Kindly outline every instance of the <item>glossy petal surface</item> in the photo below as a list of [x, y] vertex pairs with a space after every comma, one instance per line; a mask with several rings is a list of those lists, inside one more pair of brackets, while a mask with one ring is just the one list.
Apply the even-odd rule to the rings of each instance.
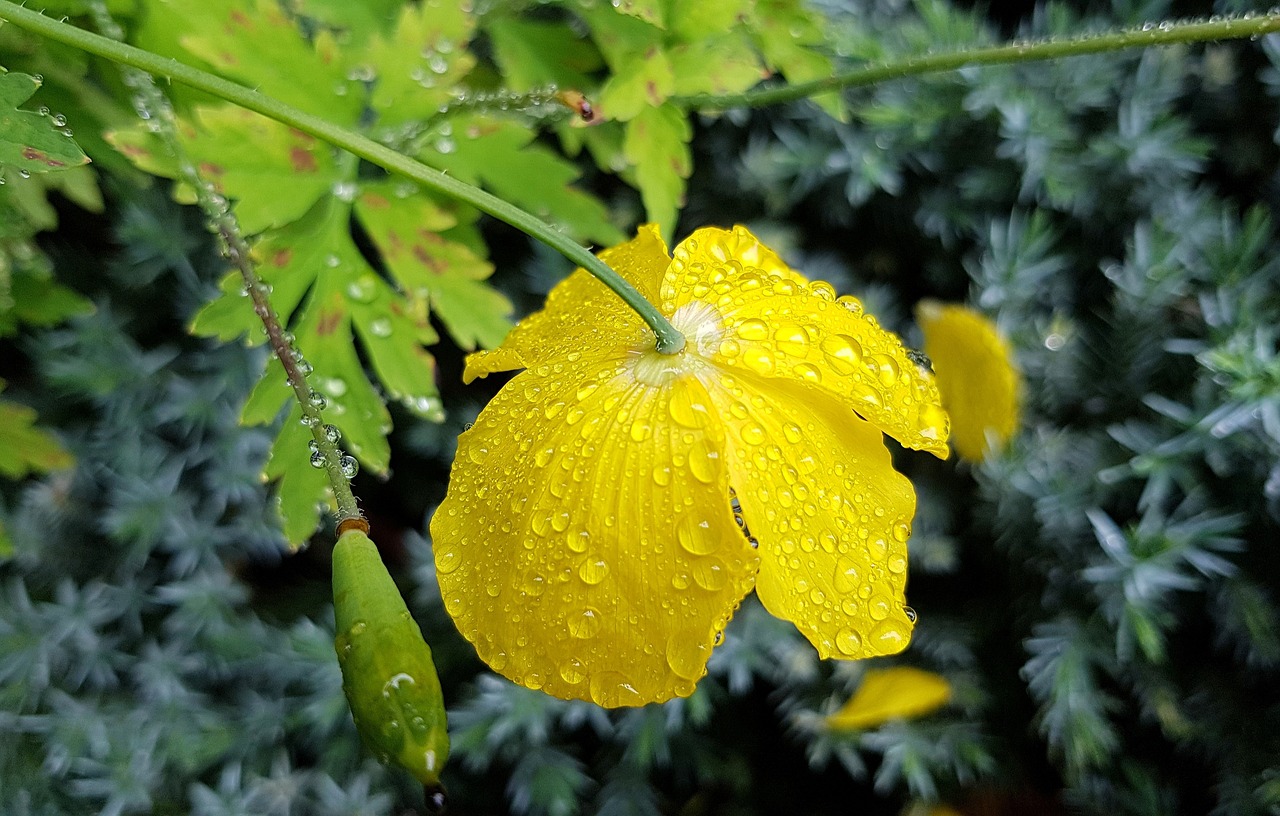
[[868, 670], [856, 692], [844, 706], [827, 719], [828, 727], [839, 730], [857, 730], [873, 728], [892, 719], [918, 717], [930, 713], [946, 704], [951, 699], [951, 686], [945, 678], [934, 673], [910, 667], [893, 667]]
[[[592, 700], [604, 706], [636, 705], [690, 693], [737, 602], [754, 586], [771, 613], [794, 622], [824, 657], [855, 658], [896, 653], [908, 643], [915, 616], [905, 607], [906, 547], [916, 498], [908, 481], [894, 471], [881, 432], [944, 456], [948, 426], [931, 374], [916, 367], [897, 338], [821, 282], [809, 282], [742, 228], [699, 230], [668, 258], [655, 229], [643, 228], [637, 238], [601, 256], [653, 299], [688, 343], [677, 355], [658, 355], [650, 331], [612, 293], [580, 270], [554, 289], [545, 309], [520, 323], [498, 350], [468, 357], [466, 378], [524, 366], [461, 437], [448, 492], [432, 523], [439, 579], [449, 613], [489, 666], [515, 681], [560, 697]], [[752, 541], [738, 527], [731, 502], [738, 502]]]
[[773, 615], [793, 622], [824, 658], [862, 658], [897, 653], [908, 645], [915, 618], [905, 607], [906, 546], [916, 501], [910, 482], [893, 469], [879, 430], [827, 397], [808, 393], [790, 382], [747, 376], [723, 377], [724, 389], [712, 393], [728, 429], [727, 446], [730, 475], [749, 529], [758, 542], [761, 561], [755, 589], [763, 604]]
[[[464, 376], [466, 383], [493, 372], [534, 366], [545, 361], [599, 358], [603, 355], [616, 354], [621, 348], [641, 348], [650, 332], [641, 319], [614, 293], [583, 269], [578, 269], [552, 289], [543, 308], [515, 326], [498, 349], [468, 356]], [[670, 261], [665, 244], [655, 226], [643, 226], [635, 239], [600, 253], [600, 258], [636, 287], [651, 301], [656, 301], [659, 284]]]
[[512, 379], [461, 438], [447, 498], [432, 520], [437, 570], [447, 610], [487, 664], [514, 681], [561, 697], [591, 700], [603, 706], [636, 705], [691, 693], [730, 614], [752, 586], [757, 557], [738, 529], [730, 509], [728, 476], [721, 453], [723, 431], [715, 424], [691, 420], [685, 406], [709, 400], [696, 376], [668, 368], [669, 357], [627, 352], [591, 364], [539, 366]]
[[662, 287], [664, 309], [673, 314], [695, 301], [716, 308], [726, 329], [714, 349], [702, 349], [731, 370], [738, 367], [767, 378], [787, 380], [834, 397], [906, 446], [947, 458], [948, 419], [939, 406], [938, 392], [932, 376], [912, 362], [899, 339], [862, 311], [861, 303], [850, 297], [838, 298], [826, 282], [809, 282], [789, 268], [739, 226], [733, 230], [701, 229], [677, 247]]
[[944, 405], [952, 419], [952, 443], [960, 456], [971, 461], [981, 461], [991, 449], [1001, 449], [1017, 430], [1020, 411], [1020, 375], [1014, 363], [1011, 350], [992, 322], [979, 313], [963, 306], [924, 301], [917, 307], [917, 319], [924, 335], [924, 351], [932, 361]]

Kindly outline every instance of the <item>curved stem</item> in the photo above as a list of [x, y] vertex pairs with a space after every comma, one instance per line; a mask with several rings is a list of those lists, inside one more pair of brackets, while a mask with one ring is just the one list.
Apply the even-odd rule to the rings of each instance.
[[103, 37], [32, 11], [7, 0], [0, 0], [0, 18], [43, 37], [196, 88], [292, 127], [334, 145], [398, 175], [402, 175], [434, 191], [469, 204], [543, 242], [583, 268], [611, 289], [655, 331], [658, 352], [670, 355], [684, 348], [684, 338], [636, 288], [571, 238], [526, 211], [475, 187], [453, 178], [355, 132], [299, 110], [256, 91], [169, 58]]
[[833, 90], [871, 85], [893, 79], [949, 71], [969, 66], [998, 65], [1094, 54], [1133, 48], [1255, 37], [1280, 31], [1280, 10], [1266, 13], [1195, 22], [1165, 22], [1109, 32], [1080, 35], [1061, 39], [1028, 40], [993, 46], [903, 58], [844, 72], [819, 80], [728, 95], [695, 95], [671, 98], [671, 102], [684, 108], [709, 111], [741, 107], [758, 107], [795, 101]]

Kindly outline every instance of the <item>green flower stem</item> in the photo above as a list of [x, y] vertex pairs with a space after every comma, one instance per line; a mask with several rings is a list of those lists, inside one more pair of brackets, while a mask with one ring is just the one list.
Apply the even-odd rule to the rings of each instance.
[[[263, 324], [269, 343], [285, 370], [288, 383], [301, 407], [304, 420], [323, 459], [323, 467], [335, 497], [339, 525], [350, 519], [364, 520], [357, 501], [342, 467], [343, 453], [326, 432], [320, 408], [312, 399], [313, 394], [300, 363], [301, 357], [292, 347], [290, 340], [269, 301], [268, 289], [257, 275], [247, 243], [227, 202], [202, 178], [177, 137], [176, 122], [168, 100], [149, 74], [139, 69], [125, 65], [121, 69], [125, 85], [133, 90], [138, 108], [158, 124], [157, 133], [178, 161], [180, 179], [195, 191], [196, 198], [209, 224], [218, 233], [223, 245], [223, 254], [240, 272], [255, 312]], [[88, 6], [96, 26], [112, 41], [121, 40], [123, 33], [101, 0], [96, 0]]]
[[0, 18], [34, 33], [87, 52], [201, 90], [295, 128], [341, 148], [384, 169], [410, 179], [434, 191], [469, 204], [545, 243], [588, 271], [613, 291], [655, 331], [658, 352], [672, 355], [683, 348], [685, 339], [633, 285], [568, 236], [527, 212], [476, 187], [453, 178], [355, 132], [299, 110], [263, 94], [178, 61], [92, 33], [32, 11], [7, 0], [0, 0]]
[[819, 80], [729, 95], [694, 95], [671, 98], [671, 102], [684, 108], [709, 111], [743, 107], [758, 107], [795, 101], [830, 91], [876, 84], [889, 80], [959, 69], [963, 67], [1008, 64], [1093, 54], [1135, 48], [1242, 38], [1254, 38], [1280, 30], [1280, 11], [1202, 21], [1165, 22], [1109, 32], [1085, 34], [1067, 38], [1019, 41], [1002, 45], [895, 59], [876, 65], [854, 69]]

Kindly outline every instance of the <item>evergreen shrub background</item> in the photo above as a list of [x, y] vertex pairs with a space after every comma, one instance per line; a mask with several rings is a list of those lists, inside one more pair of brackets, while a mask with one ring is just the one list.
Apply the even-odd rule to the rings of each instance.
[[[908, 598], [920, 617], [915, 643], [897, 660], [945, 674], [955, 700], [939, 714], [850, 736], [827, 733], [821, 722], [856, 686], [863, 664], [820, 661], [792, 627], [744, 602], [693, 698], [615, 713], [517, 688], [487, 672], [451, 626], [437, 594], [424, 520], [442, 495], [456, 435], [497, 385], [460, 386], [461, 352], [436, 346], [447, 419], [440, 427], [397, 414], [390, 481], [359, 477], [356, 488], [438, 659], [449, 707], [455, 754], [445, 776], [455, 814], [887, 814], [942, 801], [965, 813], [1280, 814], [1280, 284], [1277, 225], [1280, 40], [1270, 39], [962, 71], [847, 93], [854, 121], [840, 125], [810, 103], [698, 119], [689, 199], [676, 234], [707, 224], [746, 223], [801, 270], [864, 298], [871, 312], [919, 346], [909, 313], [921, 296], [968, 301], [999, 321], [1026, 377], [1024, 429], [1003, 455], [979, 465], [903, 453], [898, 459], [919, 490]], [[59, 227], [39, 237], [60, 281], [94, 301], [95, 312], [7, 337], [0, 358], [8, 398], [31, 404], [77, 458], [74, 469], [3, 485], [4, 523], [16, 551], [0, 568], [0, 811], [16, 814], [385, 814], [421, 807], [421, 793], [363, 753], [346, 709], [333, 652], [325, 534], [306, 551], [286, 555], [259, 473], [273, 432], [236, 424], [240, 408], [265, 362], [261, 351], [189, 337], [184, 328], [225, 269], [197, 215], [133, 174], [104, 167], [105, 211], [91, 214], [55, 193]], [[823, 4], [842, 54], [853, 59], [1210, 12], [1160, 1], [971, 11], [934, 0]], [[562, 260], [502, 226], [486, 225], [501, 288], [526, 313], [568, 269]], [[640, 211], [631, 192], [598, 179], [620, 222]]]

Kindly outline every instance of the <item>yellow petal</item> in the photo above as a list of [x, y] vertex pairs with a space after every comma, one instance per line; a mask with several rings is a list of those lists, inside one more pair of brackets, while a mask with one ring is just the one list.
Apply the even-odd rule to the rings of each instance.
[[750, 532], [758, 540], [761, 561], [755, 589], [763, 604], [773, 615], [793, 622], [825, 658], [860, 658], [897, 653], [908, 645], [914, 616], [905, 609], [906, 547], [916, 500], [909, 480], [894, 471], [880, 431], [825, 395], [806, 392], [789, 381], [739, 374], [722, 376], [719, 388], [710, 389], [718, 412], [727, 424], [726, 447], [731, 480]]
[[982, 461], [991, 443], [998, 451], [1016, 431], [1019, 421], [1019, 396], [1020, 376], [1013, 362], [1010, 348], [991, 322], [979, 313], [960, 305], [947, 305], [932, 301], [922, 301], [917, 308], [917, 319], [924, 336], [924, 351], [931, 358], [944, 405], [952, 419], [952, 443], [960, 456], [971, 461]]
[[938, 674], [910, 667], [894, 667], [885, 669], [869, 669], [853, 697], [839, 710], [828, 717], [827, 723], [830, 728], [838, 730], [861, 730], [875, 727], [893, 719], [919, 717], [935, 711], [950, 701], [951, 687], [947, 680]]
[[782, 264], [775, 254], [759, 246], [742, 226], [729, 231], [703, 228], [677, 247], [662, 286], [664, 312], [672, 314], [696, 301], [716, 309], [724, 328], [713, 356], [726, 367], [799, 384], [805, 389], [834, 397], [907, 447], [947, 457], [948, 422], [932, 376], [914, 363], [896, 335], [881, 328], [854, 298], [837, 298], [828, 283], [808, 281]]
[[513, 377], [461, 438], [447, 494], [431, 523], [439, 581], [447, 610], [487, 664], [515, 682], [561, 697], [591, 700], [603, 706], [638, 705], [690, 694], [728, 618], [752, 585], [757, 559], [736, 525], [729, 502], [728, 476], [722, 456], [723, 430], [698, 408], [711, 402], [694, 375], [674, 369], [660, 355], [619, 353], [614, 358], [566, 367], [562, 374], [543, 364]]
[[[541, 310], [530, 315], [515, 326], [498, 349], [467, 356], [463, 382], [495, 372], [531, 367], [541, 362], [599, 358], [623, 348], [653, 345], [652, 333], [635, 313], [614, 293], [583, 269], [578, 269], [554, 287]], [[633, 285], [652, 302], [656, 301], [659, 286], [670, 259], [658, 229], [652, 225], [643, 225], [635, 239], [599, 253], [599, 257]]]

